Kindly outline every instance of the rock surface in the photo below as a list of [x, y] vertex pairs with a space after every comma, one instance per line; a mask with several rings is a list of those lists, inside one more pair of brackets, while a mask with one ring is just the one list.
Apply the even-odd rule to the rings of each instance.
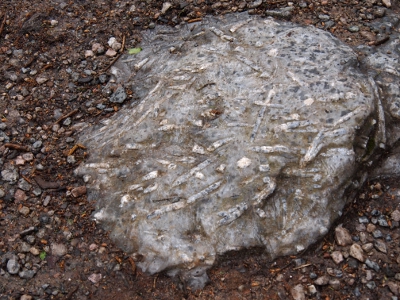
[[179, 273], [195, 287], [202, 287], [207, 279], [205, 270], [211, 266], [219, 253], [261, 245], [271, 257], [299, 252], [325, 234], [332, 223], [341, 213], [346, 201], [343, 195], [346, 189], [358, 187], [365, 177], [358, 176], [357, 171], [378, 146], [384, 147], [386, 141], [383, 109], [374, 80], [360, 71], [356, 53], [328, 33], [315, 29], [241, 14], [217, 19], [212, 17], [180, 29], [159, 27], [148, 33], [139, 54], [122, 57], [112, 70], [120, 84], [131, 85], [138, 100], [105, 122], [104, 126], [88, 129], [81, 136], [81, 141], [91, 152], [90, 158], [76, 170], [76, 175], [92, 177], [88, 187], [89, 199], [96, 200], [97, 211], [94, 217], [109, 228], [117, 244], [137, 260], [137, 265], [145, 271], [153, 273], [168, 269], [172, 275]]

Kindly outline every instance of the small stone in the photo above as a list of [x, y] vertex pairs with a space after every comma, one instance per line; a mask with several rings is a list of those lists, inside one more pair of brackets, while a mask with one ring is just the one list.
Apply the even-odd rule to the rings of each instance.
[[343, 246], [349, 245], [352, 244], [352, 238], [348, 230], [345, 228], [341, 226], [339, 226], [335, 228], [335, 238], [338, 245]]
[[92, 51], [97, 54], [103, 54], [105, 50], [105, 48], [99, 43], [94, 43], [92, 46]]
[[369, 31], [360, 31], [360, 35], [365, 38], [369, 41], [374, 41], [376, 38], [375, 34]]
[[21, 244], [20, 242], [19, 248], [19, 252], [26, 253], [30, 251], [30, 245], [28, 243], [24, 242], [22, 242]]
[[317, 290], [315, 286], [313, 285], [309, 285], [308, 288], [308, 290], [311, 295], [315, 295], [317, 292]]
[[374, 243], [367, 243], [363, 245], [362, 246], [363, 251], [367, 252], [367, 253], [371, 251], [372, 250], [374, 245], [372, 244]]
[[306, 298], [303, 286], [301, 285], [303, 284], [299, 284], [295, 286], [291, 289], [291, 294], [294, 300], [305, 300]]
[[24, 216], [26, 216], [30, 213], [30, 209], [28, 207], [24, 206], [23, 206], [17, 211], [20, 211], [18, 212]]
[[19, 189], [18, 188], [14, 194], [14, 198], [16, 201], [17, 202], [22, 202], [27, 200], [28, 198], [25, 192]]
[[51, 246], [51, 251], [53, 255], [58, 256], [63, 256], [67, 253], [67, 249], [65, 245], [63, 244], [53, 243]]
[[291, 16], [292, 10], [295, 8], [293, 7], [285, 7], [283, 8], [282, 8], [274, 10], [268, 10], [264, 13], [268, 16], [277, 17], [285, 18], [289, 18]]
[[[66, 126], [70, 126], [72, 122], [71, 118], [67, 117], [69, 118], [67, 118], [63, 121], [63, 125]], [[92, 79], [90, 78], [89, 78], [90, 80]]]
[[383, 236], [382, 232], [380, 230], [376, 230], [372, 232], [373, 237], [376, 238], [382, 238]]
[[51, 197], [50, 196], [46, 196], [44, 200], [43, 201], [43, 206], [48, 206], [49, 202], [50, 204]]
[[42, 84], [48, 81], [48, 78], [44, 77], [38, 77], [37, 76], [36, 81], [38, 84]]
[[395, 275], [395, 279], [399, 281], [400, 281], [400, 273], [396, 273]]
[[382, 0], [383, 5], [388, 8], [392, 7], [391, 6], [391, 0]]
[[77, 162], [76, 161], [75, 156], [71, 155], [70, 155], [68, 156], [67, 157], [67, 161], [69, 164], [73, 164]]
[[124, 88], [120, 86], [116, 90], [111, 96], [109, 101], [113, 103], [122, 103], [126, 100], [127, 96], [127, 95]]
[[86, 191], [86, 186], [79, 186], [81, 187], [77, 187], [73, 189], [72, 189], [71, 193], [73, 197], [77, 198], [78, 197], [86, 194], [87, 190]]
[[378, 219], [378, 224], [382, 227], [389, 227], [389, 225], [387, 221], [384, 217], [382, 217]]
[[376, 7], [373, 13], [375, 17], [381, 18], [385, 16], [386, 12], [386, 9], [382, 7]]
[[102, 278], [102, 276], [99, 272], [98, 274], [94, 273], [92, 274], [88, 277], [88, 280], [95, 284], [99, 282]]
[[330, 16], [325, 14], [321, 14], [317, 16], [319, 17], [318, 18], [322, 21], [326, 22], [326, 21], [330, 20]]
[[10, 184], [14, 184], [19, 178], [18, 171], [14, 169], [10, 170], [11, 169], [5, 169], [7, 170], [2, 170], [1, 173], [3, 180], [9, 182]]
[[98, 249], [98, 245], [94, 243], [93, 243], [89, 245], [89, 249], [90, 251], [94, 251]]
[[355, 243], [350, 247], [350, 256], [351, 256], [356, 259], [362, 262], [366, 261], [365, 260], [361, 246]]
[[31, 254], [36, 256], [40, 254], [40, 252], [37, 248], [33, 247], [31, 247], [29, 251]]
[[378, 250], [383, 253], [387, 253], [387, 248], [385, 242], [383, 240], [379, 239], [380, 240], [376, 240], [374, 244], [374, 247]]
[[389, 281], [386, 283], [389, 288], [389, 289], [393, 294], [398, 295], [399, 295], [399, 287], [397, 283], [390, 281]]
[[38, 140], [40, 141], [35, 141], [32, 146], [34, 149], [37, 149], [42, 147], [42, 141]]
[[15, 165], [23, 165], [25, 164], [25, 160], [21, 157], [23, 156], [17, 156], [17, 158], [15, 160]]
[[314, 284], [319, 286], [323, 285], [327, 285], [329, 282], [329, 277], [325, 275], [318, 277], [314, 282]]
[[0, 188], [0, 198], [4, 197], [5, 195], [5, 191], [4, 190]]
[[33, 299], [32, 296], [24, 294], [24, 296], [23, 294], [20, 298], [20, 300], [32, 300]]
[[335, 251], [331, 253], [331, 256], [333, 260], [336, 264], [339, 264], [344, 260], [343, 257], [342, 253], [339, 251]]
[[340, 280], [337, 279], [333, 279], [329, 281], [329, 284], [333, 289], [338, 290], [340, 287]]
[[18, 273], [19, 277], [23, 278], [24, 279], [29, 279], [33, 278], [36, 273], [34, 270], [29, 270], [26, 269], [22, 270], [22, 271]]
[[375, 262], [371, 261], [367, 258], [365, 261], [365, 264], [370, 268], [376, 271], [377, 272], [378, 272], [380, 268], [378, 264]]
[[17, 260], [13, 259], [9, 259], [7, 263], [7, 269], [8, 273], [13, 274], [17, 274], [19, 272], [20, 266], [20, 265]]
[[23, 155], [22, 153], [22, 158], [26, 161], [31, 162], [29, 161], [33, 161], [34, 157], [33, 153], [24, 153]]
[[368, 288], [372, 290], [375, 289], [376, 285], [374, 281], [369, 281], [366, 285]]
[[350, 26], [348, 29], [348, 31], [352, 32], [353, 33], [358, 32], [360, 30], [359, 26], [355, 25], [354, 26]]
[[395, 210], [391, 213], [391, 217], [393, 221], [399, 222], [400, 220], [400, 211], [396, 209], [397, 210]]
[[108, 49], [105, 54], [106, 56], [113, 57], [117, 55], [117, 52], [116, 51], [112, 49]]
[[32, 185], [28, 183], [25, 179], [21, 178], [18, 182], [18, 186], [21, 190], [28, 191], [31, 189]]
[[93, 57], [94, 56], [94, 52], [91, 50], [86, 50], [84, 56], [87, 57]]
[[367, 226], [367, 232], [371, 233], [372, 232], [375, 230], [376, 230], [376, 226], [373, 224], [369, 223]]

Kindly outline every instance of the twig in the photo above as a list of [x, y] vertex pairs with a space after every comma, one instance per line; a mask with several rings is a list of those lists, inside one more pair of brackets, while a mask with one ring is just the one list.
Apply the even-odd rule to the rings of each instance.
[[32, 184], [32, 183], [30, 179], [23, 175], [21, 175], [28, 183]]
[[65, 300], [73, 299], [72, 298], [73, 294], [78, 290], [78, 286], [76, 286], [66, 295]]
[[293, 270], [295, 270], [299, 269], [309, 266], [313, 265], [310, 263], [307, 264], [301, 265], [297, 267], [293, 268]]
[[54, 124], [57, 124], [64, 119], [65, 119], [69, 117], [79, 111], [77, 110], [79, 109], [74, 109], [74, 110], [67, 114], [63, 116], [61, 116], [57, 121], [56, 120]]
[[0, 37], [2, 33], [2, 31], [3, 31], [6, 20], [6, 18], [7, 14], [5, 13], [4, 12], [4, 17], [2, 22], [0, 26]]
[[196, 19], [191, 19], [187, 21], [187, 23], [191, 23], [198, 22], [202, 21], [202, 18], [194, 18]]
[[28, 152], [29, 151], [28, 147], [22, 146], [17, 144], [9, 143], [5, 143], [4, 146], [8, 148], [17, 150], [24, 151]]
[[68, 156], [72, 155], [78, 148], [85, 149], [87, 148], [81, 144], [75, 144], [70, 150], [68, 153]]
[[386, 42], [391, 38], [388, 36], [386, 36], [380, 39], [378, 39], [375, 41], [368, 43], [368, 45], [373, 45], [378, 46], [385, 43]]
[[123, 54], [124, 50], [126, 37], [124, 34], [122, 42], [121, 53], [116, 56], [109, 65], [104, 71], [104, 72], [108, 71], [108, 70], [120, 57]]

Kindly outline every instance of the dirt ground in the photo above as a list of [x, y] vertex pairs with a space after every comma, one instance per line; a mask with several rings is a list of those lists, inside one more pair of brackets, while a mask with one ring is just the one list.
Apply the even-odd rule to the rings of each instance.
[[[395, 299], [400, 293], [399, 224], [396, 213], [400, 203], [400, 186], [396, 178], [367, 182], [363, 189], [347, 207], [345, 216], [337, 223], [348, 229], [355, 243], [366, 235], [364, 244], [376, 245], [371, 249], [365, 250], [370, 260], [378, 264], [380, 268], [371, 268], [347, 255], [350, 247], [337, 245], [334, 229], [321, 241], [300, 255], [271, 260], [260, 248], [225, 254], [209, 272], [210, 281], [204, 290], [192, 291], [178, 278], [170, 278], [163, 274], [151, 276], [142, 273], [131, 258], [113, 245], [106, 232], [91, 219], [94, 204], [87, 202], [83, 180], [73, 176], [73, 170], [90, 154], [90, 150], [77, 143], [77, 131], [83, 122], [97, 124], [119, 110], [122, 106], [108, 102], [110, 91], [103, 88], [110, 77], [109, 68], [123, 52], [140, 45], [141, 32], [158, 24], [174, 26], [181, 23], [198, 21], [207, 14], [219, 15], [243, 11], [264, 16], [266, 11], [292, 6], [293, 10], [287, 20], [324, 29], [350, 45], [379, 44], [386, 38], [385, 32], [373, 29], [368, 25], [375, 20], [383, 19], [389, 11], [398, 13], [398, 2], [392, 0], [340, 1], [309, 0], [305, 1], [243, 1], [173, 0], [169, 1], [67, 0], [2, 0], [0, 4], [0, 162], [3, 178], [0, 183], [0, 299], [230, 299]], [[123, 48], [111, 51], [108, 42], [114, 36]], [[341, 252], [346, 259], [337, 264], [331, 259], [334, 251]], [[381, 226], [373, 220], [378, 216], [387, 220], [388, 226]], [[376, 238], [371, 226], [377, 226], [383, 238]], [[330, 280], [318, 285], [315, 281], [325, 275]], [[365, 228], [360, 228], [362, 216], [369, 220]], [[98, 42], [104, 50], [92, 46]], [[381, 240], [385, 245], [386, 252], [382, 251]], [[73, 153], [75, 160], [66, 160]]]

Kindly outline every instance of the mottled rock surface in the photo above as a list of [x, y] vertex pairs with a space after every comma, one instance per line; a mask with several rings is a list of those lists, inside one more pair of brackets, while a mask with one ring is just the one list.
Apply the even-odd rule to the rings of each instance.
[[131, 254], [143, 270], [152, 273], [168, 269], [172, 275], [179, 272], [195, 287], [201, 287], [207, 279], [205, 270], [211, 266], [219, 253], [261, 245], [271, 257], [299, 252], [325, 234], [346, 203], [345, 190], [360, 186], [357, 171], [379, 144], [382, 148], [386, 142], [382, 107], [374, 80], [360, 71], [356, 53], [328, 33], [309, 27], [239, 14], [218, 19], [210, 17], [200, 22], [173, 29], [160, 26], [146, 34], [140, 54], [123, 56], [112, 69], [120, 84], [131, 87], [138, 99], [103, 124], [86, 130], [80, 140], [90, 151], [90, 158], [76, 170], [76, 174], [90, 179], [87, 186], [90, 199], [96, 201], [97, 210], [94, 217], [112, 231], [112, 237], [121, 248]]

